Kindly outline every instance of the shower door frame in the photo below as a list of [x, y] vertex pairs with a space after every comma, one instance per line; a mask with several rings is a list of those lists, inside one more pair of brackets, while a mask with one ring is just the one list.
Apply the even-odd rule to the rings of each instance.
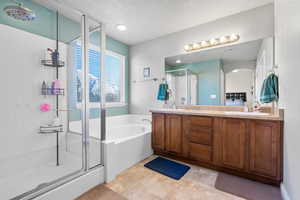
[[[83, 87], [82, 110], [82, 168], [78, 170], [60, 178], [50, 182], [48, 182], [31, 190], [21, 194], [11, 199], [12, 200], [29, 200], [35, 198], [53, 190], [82, 176], [87, 174], [94, 170], [99, 168], [104, 167], [103, 141], [105, 138], [105, 108], [104, 87], [105, 77], [103, 76], [105, 71], [105, 63], [104, 65], [106, 41], [105, 39], [106, 37], [103, 24], [89, 16], [79, 11], [72, 8], [73, 10], [81, 15], [81, 25], [82, 49], [82, 65], [83, 77], [84, 79], [82, 89]], [[99, 149], [101, 158], [100, 159], [100, 164], [89, 169], [89, 107], [87, 104], [89, 96], [88, 94], [89, 90], [88, 77], [89, 70], [88, 59], [88, 36], [89, 32], [88, 23], [88, 19], [92, 19], [94, 21], [99, 24], [99, 26], [101, 33], [100, 37], [101, 45], [101, 51], [102, 51], [100, 59], [101, 59], [101, 73], [99, 82], [101, 90], [101, 98], [100, 109], [101, 113], [100, 117], [101, 123], [100, 145]]]

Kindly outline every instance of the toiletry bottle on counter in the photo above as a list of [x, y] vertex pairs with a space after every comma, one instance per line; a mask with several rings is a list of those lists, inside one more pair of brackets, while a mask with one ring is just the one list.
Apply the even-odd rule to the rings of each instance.
[[245, 103], [244, 106], [244, 112], [249, 112], [249, 108], [247, 103]]

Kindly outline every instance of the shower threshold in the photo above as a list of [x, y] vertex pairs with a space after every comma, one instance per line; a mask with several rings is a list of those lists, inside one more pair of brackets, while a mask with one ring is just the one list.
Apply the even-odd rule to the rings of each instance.
[[54, 161], [52, 162], [42, 164], [42, 165], [20, 170], [21, 169], [16, 169], [16, 170], [6, 175], [2, 175], [0, 181], [0, 187], [2, 188], [0, 196], [0, 199], [24, 199], [24, 197], [33, 192], [49, 186], [61, 179], [64, 179], [68, 174], [77, 173], [81, 171], [82, 165], [82, 161], [80, 156], [69, 153], [65, 153], [63, 161], [60, 166], [56, 166], [56, 164]]

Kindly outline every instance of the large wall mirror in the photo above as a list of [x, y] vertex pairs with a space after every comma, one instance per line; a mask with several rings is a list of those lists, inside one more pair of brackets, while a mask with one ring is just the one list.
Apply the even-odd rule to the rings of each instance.
[[204, 50], [165, 58], [165, 64], [166, 80], [168, 84], [170, 93], [169, 97], [169, 101], [176, 105], [230, 105], [243, 106], [258, 101], [262, 85], [264, 80], [268, 74], [273, 68], [274, 52], [273, 37], [222, 47]]

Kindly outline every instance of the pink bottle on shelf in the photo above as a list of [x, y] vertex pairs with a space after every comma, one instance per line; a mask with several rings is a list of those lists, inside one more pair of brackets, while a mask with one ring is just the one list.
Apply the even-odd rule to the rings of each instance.
[[41, 104], [40, 107], [40, 111], [42, 112], [46, 112], [50, 111], [51, 107], [51, 105], [49, 104]]
[[60, 81], [59, 80], [55, 80], [54, 82], [53, 80], [53, 93], [55, 94], [59, 94], [60, 92], [59, 88], [60, 90]]

